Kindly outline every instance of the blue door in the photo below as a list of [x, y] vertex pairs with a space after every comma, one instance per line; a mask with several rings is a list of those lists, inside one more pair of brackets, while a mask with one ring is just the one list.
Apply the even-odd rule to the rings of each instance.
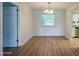
[[17, 47], [17, 20], [18, 22], [17, 17], [17, 7], [9, 6], [4, 6], [3, 9], [3, 47]]

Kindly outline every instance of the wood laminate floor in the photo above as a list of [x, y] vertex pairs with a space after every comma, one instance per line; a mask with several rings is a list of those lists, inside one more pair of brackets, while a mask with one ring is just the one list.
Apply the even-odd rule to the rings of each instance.
[[[73, 39], [72, 41], [67, 39], [68, 38], [62, 37], [50, 37], [52, 36], [48, 37], [42, 37], [38, 36], [40, 37], [34, 37], [27, 42], [21, 47], [17, 48], [4, 48], [4, 52], [10, 52], [10, 53], [10, 54], [5, 54], [3, 55], [8, 55], [21, 56], [79, 56], [79, 39]], [[13, 53], [12, 55], [11, 52], [13, 52]]]

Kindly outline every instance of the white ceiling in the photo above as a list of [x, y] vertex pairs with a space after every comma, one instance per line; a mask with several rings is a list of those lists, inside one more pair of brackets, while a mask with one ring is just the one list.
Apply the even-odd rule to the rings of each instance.
[[[79, 4], [79, 2], [51, 2], [51, 8], [56, 9], [64, 9], [64, 10], [70, 7], [75, 4]], [[46, 2], [26, 2], [27, 5], [33, 9], [46, 9], [48, 7], [48, 3]]]

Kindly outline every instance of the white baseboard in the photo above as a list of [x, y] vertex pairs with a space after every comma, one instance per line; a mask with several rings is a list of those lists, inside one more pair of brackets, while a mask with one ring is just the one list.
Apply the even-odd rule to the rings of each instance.
[[72, 40], [69, 36], [65, 35], [66, 38], [70, 40]]
[[62, 35], [48, 35], [42, 34], [38, 34], [33, 36], [64, 36], [64, 34]]
[[30, 35], [27, 40], [20, 44], [22, 45], [19, 46], [23, 46], [27, 41], [33, 37], [33, 35]]

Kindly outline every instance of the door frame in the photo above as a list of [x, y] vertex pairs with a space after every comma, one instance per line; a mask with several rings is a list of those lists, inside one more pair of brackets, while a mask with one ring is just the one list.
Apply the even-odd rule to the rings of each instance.
[[20, 8], [17, 4], [12, 2], [12, 4], [14, 4], [17, 8], [18, 9], [17, 14], [17, 47], [20, 47], [21, 45], [21, 17], [20, 19], [21, 15], [20, 12], [21, 14]]
[[12, 2], [12, 4], [16, 6], [17, 8], [17, 47], [20, 47], [21, 45], [20, 40], [21, 42], [21, 26], [20, 28], [21, 24], [20, 21], [21, 23], [20, 16], [20, 9], [18, 5]]

